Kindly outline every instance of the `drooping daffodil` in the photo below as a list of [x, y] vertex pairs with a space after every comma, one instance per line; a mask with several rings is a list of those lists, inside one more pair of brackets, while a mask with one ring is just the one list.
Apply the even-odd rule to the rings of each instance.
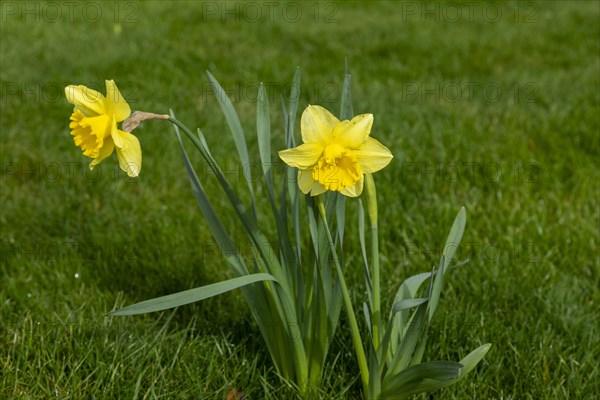
[[131, 113], [130, 107], [121, 94], [113, 80], [106, 80], [106, 96], [94, 90], [81, 85], [70, 85], [65, 88], [65, 94], [68, 102], [74, 105], [74, 110], [70, 117], [70, 129], [76, 146], [81, 148], [85, 156], [93, 158], [89, 166], [91, 170], [101, 161], [110, 156], [115, 148], [120, 167], [131, 177], [137, 177], [141, 169], [142, 160], [141, 147], [138, 139], [132, 134], [117, 128], [117, 123], [124, 121]]
[[303, 193], [315, 196], [328, 191], [338, 191], [344, 195], [351, 197], [358, 197], [363, 192], [364, 175], [376, 172], [387, 166], [393, 157], [389, 149], [369, 135], [373, 124], [373, 114], [366, 114], [358, 115], [350, 120], [341, 121], [323, 107], [310, 104], [304, 111], [301, 118], [301, 132], [303, 143], [296, 147], [280, 151], [279, 156], [287, 165], [298, 168], [297, 180], [300, 189]]

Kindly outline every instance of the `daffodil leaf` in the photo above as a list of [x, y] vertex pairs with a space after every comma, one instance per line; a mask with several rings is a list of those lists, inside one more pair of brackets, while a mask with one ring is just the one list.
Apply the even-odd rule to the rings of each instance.
[[188, 304], [206, 299], [253, 283], [264, 281], [275, 281], [274, 277], [268, 274], [262, 273], [256, 274], [248, 275], [235, 278], [225, 281], [168, 295], [145, 301], [112, 312], [108, 314], [114, 316], [119, 316], [134, 315], [164, 310]]
[[[210, 150], [208, 146], [207, 142], [201, 130], [198, 128], [197, 130], [199, 139], [203, 145], [205, 147], [208, 154], [211, 155]], [[178, 129], [175, 125], [175, 129], [177, 129], [178, 131]]]
[[340, 109], [340, 120], [348, 120], [352, 119], [353, 113], [352, 99], [351, 88], [351, 76], [347, 60], [346, 59], [345, 69], [345, 73], [343, 85], [342, 89]]
[[[394, 304], [406, 300], [414, 298], [422, 284], [431, 276], [431, 272], [421, 273], [407, 278], [400, 286], [394, 299]], [[404, 327], [405, 322], [408, 320], [409, 314], [409, 310], [401, 310], [395, 314], [391, 308], [390, 310], [390, 327], [388, 327], [388, 331], [390, 331], [390, 342], [389, 344], [391, 353], [394, 354], [398, 345], [399, 340], [398, 338]]]
[[259, 149], [259, 153], [261, 160], [262, 167], [267, 188], [271, 203], [274, 204], [274, 193], [271, 169], [272, 165], [271, 154], [271, 132], [270, 127], [269, 104], [265, 87], [261, 82], [259, 88], [257, 102], [257, 133]]
[[460, 363], [464, 365], [464, 367], [460, 375], [459, 380], [464, 378], [464, 376], [474, 369], [477, 364], [482, 360], [489, 350], [491, 346], [491, 343], [488, 343], [481, 346], [474, 350], [461, 360]]
[[455, 255], [462, 238], [465, 229], [466, 223], [466, 211], [464, 207], [461, 207], [454, 221], [448, 237], [445, 244], [443, 254], [445, 264], [444, 269], [448, 268]]
[[289, 140], [287, 144], [290, 148], [296, 146], [294, 136], [294, 127], [297, 111], [301, 90], [301, 75], [300, 68], [297, 68], [295, 73], [293, 79], [290, 92], [288, 112], [287, 127], [288, 138]]
[[461, 369], [464, 367], [462, 363], [439, 361], [423, 363], [411, 367], [385, 380], [382, 386], [381, 398], [403, 399], [418, 393], [433, 391], [450, 385], [456, 382], [461, 373]]
[[[369, 350], [368, 355], [369, 387], [368, 386], [369, 394], [368, 399], [375, 399], [379, 398], [379, 394], [381, 391], [381, 376], [382, 366], [380, 363], [380, 359], [378, 359], [378, 355], [374, 347], [374, 344], [372, 340], [368, 341]], [[366, 306], [366, 302], [362, 304]]]
[[247, 183], [251, 198], [254, 215], [256, 220], [256, 209], [254, 193], [252, 182], [251, 166], [245, 136], [239, 118], [231, 101], [222, 87], [210, 72], [206, 71], [209, 82], [221, 109], [225, 117], [233, 137], [240, 159], [241, 164], [243, 169], [243, 173]]
[[[409, 325], [405, 332], [400, 343], [394, 353], [389, 366], [388, 376], [396, 374], [403, 370], [409, 365], [415, 350], [422, 337], [424, 320], [427, 308], [427, 303], [419, 305], [413, 315]], [[391, 338], [392, 341], [395, 338]]]
[[[341, 250], [343, 243], [345, 227], [345, 216], [346, 196], [339, 193], [334, 193], [337, 198], [336, 203], [336, 219], [337, 235], [338, 243]], [[340, 259], [342, 259], [342, 254], [340, 254]]]
[[[266, 91], [264, 84], [260, 83], [257, 101], [257, 136], [262, 167], [272, 212], [277, 224], [279, 246], [283, 255], [282, 263], [287, 265], [286, 271], [299, 271], [291, 265], [296, 262], [296, 256], [289, 240], [285, 215], [280, 215], [276, 204], [272, 176], [271, 143], [271, 132], [270, 127], [269, 104]], [[297, 286], [302, 286], [302, 277], [299, 273], [292, 277], [291, 281], [296, 283]], [[301, 296], [303, 292], [296, 290], [297, 294]]]
[[[283, 371], [289, 375], [293, 370], [292, 361], [287, 361], [295, 358], [298, 366], [298, 373], [302, 375], [306, 373], [306, 356], [302, 341], [289, 338], [298, 338], [298, 331], [299, 327], [298, 318], [293, 302], [295, 298], [286, 271], [279, 262], [277, 254], [260, 230], [256, 221], [243, 204], [218, 165], [200, 138], [194, 134], [183, 124], [171, 116], [170, 121], [182, 130], [200, 152], [217, 179], [235, 210], [253, 245], [252, 249], [255, 263], [259, 271], [268, 273], [274, 277], [279, 284], [275, 286], [266, 287], [262, 292], [253, 292], [246, 296], [265, 339], [270, 350], [287, 356], [282, 364], [276, 365], [288, 366], [289, 371]], [[273, 322], [278, 323], [283, 335], [272, 335]]]
[[408, 299], [402, 300], [394, 304], [392, 308], [392, 313], [394, 313], [416, 307], [428, 301], [428, 299], [426, 298], [419, 298], [417, 299]]
[[[287, 186], [290, 199], [289, 205], [291, 214], [291, 222], [295, 237], [298, 259], [301, 260], [301, 252], [302, 244], [300, 210], [300, 192], [296, 182], [297, 178], [297, 172], [296, 168], [286, 166], [287, 180]], [[298, 105], [300, 96], [301, 80], [301, 75], [300, 68], [297, 68], [294, 75], [290, 91], [289, 103], [285, 117], [285, 132], [286, 144], [288, 148], [292, 148], [296, 146], [296, 142], [294, 136], [294, 129]], [[285, 105], [283, 105], [284, 110], [285, 112]]]
[[[340, 120], [351, 119], [353, 115], [351, 87], [351, 77], [349, 72], [347, 60], [346, 59], [344, 83], [341, 96], [340, 115]], [[340, 249], [343, 244], [345, 225], [345, 214], [346, 196], [336, 193], [338, 200], [336, 206], [336, 213], [337, 233], [339, 240]]]
[[[365, 233], [365, 218], [364, 207], [361, 199], [359, 197], [358, 202], [358, 225], [359, 241], [363, 258], [363, 270], [366, 286], [369, 301], [371, 302], [372, 296], [372, 280], [370, 274], [368, 260], [367, 255]], [[371, 308], [374, 305], [370, 304]]]
[[443, 253], [440, 261], [440, 265], [433, 283], [429, 305], [429, 320], [431, 320], [437, 308], [442, 286], [444, 274], [453, 258], [460, 243], [463, 235], [466, 223], [466, 212], [463, 206], [459, 211], [455, 219], [445, 244]]
[[365, 302], [363, 302], [363, 311], [365, 318], [365, 319], [369, 333], [371, 333], [372, 330], [371, 327], [370, 312], [368, 304]]
[[[192, 187], [192, 191], [195, 197], [212, 234], [215, 239], [217, 244], [224, 255], [226, 261], [238, 275], [244, 275], [248, 274], [248, 270], [236, 247], [226, 231], [215, 211], [210, 201], [191, 164], [182, 142], [179, 129], [177, 125], [173, 125], [182, 153], [184, 164]], [[202, 133], [198, 131], [199, 140], [206, 144]], [[209, 153], [207, 146], [205, 150]], [[171, 116], [174, 116], [171, 110]]]

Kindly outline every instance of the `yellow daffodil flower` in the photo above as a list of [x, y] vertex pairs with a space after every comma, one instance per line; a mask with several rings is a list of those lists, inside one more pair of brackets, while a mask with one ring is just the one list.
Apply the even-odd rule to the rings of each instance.
[[324, 107], [309, 105], [304, 111], [301, 118], [301, 131], [303, 143], [297, 147], [280, 151], [279, 156], [288, 165], [299, 169], [297, 179], [300, 190], [305, 194], [318, 195], [328, 190], [337, 191], [349, 197], [357, 197], [363, 192], [364, 174], [370, 174], [378, 171], [387, 166], [393, 157], [389, 149], [379, 142], [369, 136], [373, 122], [373, 114], [364, 114], [356, 116], [351, 120], [340, 121]]
[[71, 134], [74, 138], [75, 145], [81, 148], [84, 155], [93, 159], [89, 165], [90, 169], [112, 154], [115, 147], [120, 167], [131, 177], [137, 177], [141, 169], [142, 158], [139, 140], [133, 135], [117, 128], [117, 123], [125, 120], [131, 113], [130, 107], [122, 96], [113, 80], [106, 80], [106, 96], [82, 85], [70, 85], [65, 88], [65, 92], [68, 102], [74, 105], [74, 110], [70, 118], [70, 124]]

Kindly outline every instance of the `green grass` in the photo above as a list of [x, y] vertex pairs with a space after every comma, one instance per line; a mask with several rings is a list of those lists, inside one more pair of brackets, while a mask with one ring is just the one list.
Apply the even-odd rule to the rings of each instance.
[[[376, 116], [373, 134], [396, 154], [390, 166], [376, 176], [380, 202], [383, 298], [389, 300], [400, 281], [412, 273], [431, 270], [459, 206], [467, 206], [468, 224], [459, 257], [471, 257], [471, 264], [450, 273], [425, 359], [457, 359], [484, 342], [494, 343], [482, 364], [464, 382], [423, 399], [589, 399], [599, 392], [600, 318], [599, 210], [600, 12], [599, 2], [469, 3], [456, 21], [456, 3], [432, 2], [425, 11], [420, 3], [305, 3], [297, 23], [294, 2], [282, 2], [271, 12], [259, 1], [262, 23], [253, 22], [256, 11], [239, 3], [162, 2], [80, 3], [71, 11], [59, 2], [5, 2], [1, 4], [0, 229], [0, 398], [32, 399], [131, 398], [223, 398], [228, 387], [237, 387], [254, 398], [286, 399], [295, 396], [272, 368], [259, 333], [240, 294], [232, 293], [171, 312], [132, 318], [109, 318], [104, 315], [115, 307], [225, 279], [229, 275], [194, 201], [171, 126], [155, 120], [137, 130], [145, 156], [140, 179], [128, 179], [110, 158], [92, 173], [67, 132], [70, 107], [61, 95], [63, 86], [73, 83], [102, 88], [104, 79], [114, 79], [134, 109], [165, 113], [172, 107], [181, 121], [202, 128], [216, 157], [242, 192], [245, 185], [225, 123], [202, 71], [210, 69], [232, 96], [246, 130], [251, 154], [258, 166], [258, 151], [254, 133], [256, 83], [266, 82], [274, 101], [287, 90], [296, 66], [302, 67], [303, 83], [300, 107], [317, 103], [337, 111], [345, 56], [353, 73], [354, 113], [372, 112]], [[322, 398], [358, 398], [361, 389], [346, 322], [343, 316], [326, 373]], [[354, 203], [349, 202], [345, 259], [356, 305], [364, 300]], [[235, 217], [202, 161], [196, 158], [201, 177], [233, 237], [244, 238]], [[283, 147], [280, 110], [273, 105], [274, 149]]]

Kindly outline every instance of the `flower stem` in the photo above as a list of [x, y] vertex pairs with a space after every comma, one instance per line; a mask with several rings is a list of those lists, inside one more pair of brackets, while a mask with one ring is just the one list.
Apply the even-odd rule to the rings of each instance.
[[367, 211], [369, 216], [371, 237], [371, 252], [373, 271], [373, 288], [372, 293], [373, 319], [373, 344], [375, 349], [379, 349], [381, 335], [380, 330], [382, 329], [381, 316], [380, 277], [379, 257], [378, 234], [378, 222], [377, 195], [374, 180], [371, 174], [365, 174], [365, 190], [367, 206]]
[[316, 200], [321, 218], [324, 225], [326, 234], [335, 266], [346, 307], [348, 317], [350, 324], [352, 336], [360, 371], [364, 395], [368, 397], [369, 389], [369, 372], [368, 365], [360, 334], [355, 314], [350, 297], [341, 266], [339, 262], [333, 241], [327, 221], [325, 207], [323, 201], [322, 196], [318, 196]]

